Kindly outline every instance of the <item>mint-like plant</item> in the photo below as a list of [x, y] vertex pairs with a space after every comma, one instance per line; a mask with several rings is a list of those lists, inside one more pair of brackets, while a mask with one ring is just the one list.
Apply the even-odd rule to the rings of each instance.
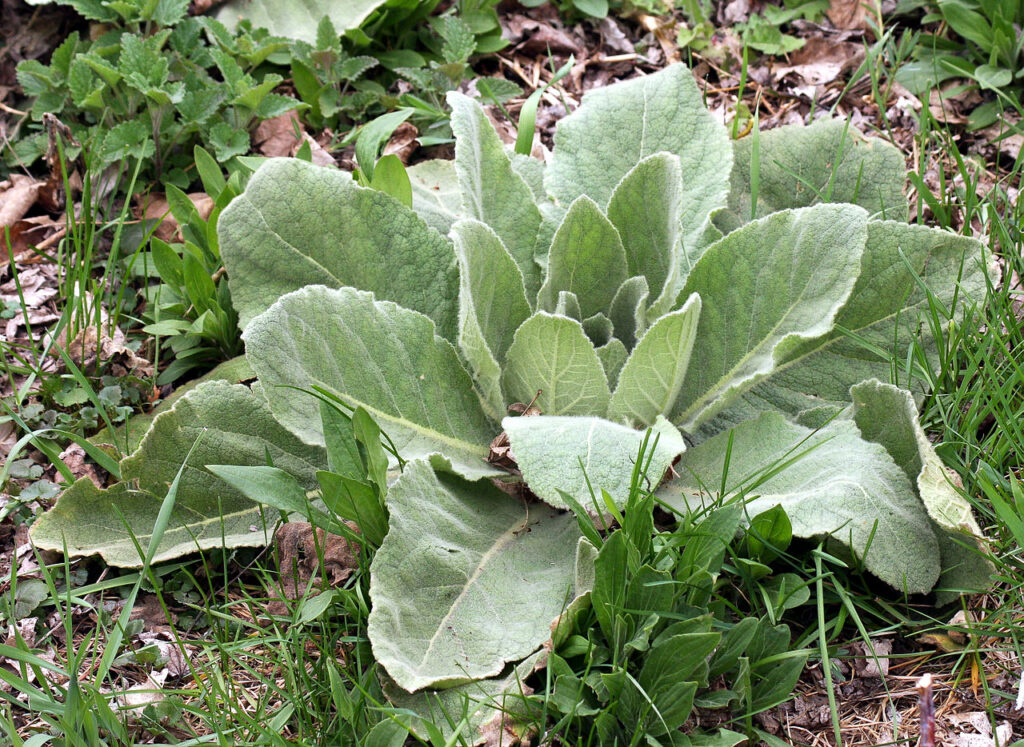
[[[734, 143], [706, 110], [688, 69], [680, 66], [588, 93], [579, 109], [559, 123], [549, 163], [509, 154], [476, 101], [451, 93], [457, 158], [412, 168], [413, 206], [357, 184], [348, 174], [293, 160], [268, 161], [219, 219], [220, 246], [257, 387], [204, 385], [162, 415], [122, 471], [140, 483], [102, 491], [80, 480], [35, 525], [32, 536], [41, 547], [102, 554], [110, 563], [137, 564], [134, 547], [117, 524], [124, 515], [142, 545], [167, 483], [199, 421], [225, 435], [204, 437], [200, 459], [182, 475], [172, 539], [194, 534], [194, 546], [259, 544], [259, 506], [199, 465], [267, 465], [267, 456], [303, 490], [316, 489], [310, 463], [325, 465], [330, 447], [314, 388], [370, 413], [409, 463], [387, 494], [390, 528], [372, 564], [370, 634], [377, 657], [402, 689], [448, 687], [497, 675], [546, 641], [552, 616], [588, 591], [585, 544], [566, 503], [592, 507], [591, 488], [620, 509], [628, 498], [633, 464], [648, 427], [658, 437], [646, 473], [655, 481], [675, 462], [676, 479], [658, 490], [665, 503], [681, 511], [718, 500], [717, 491], [743, 492], [750, 516], [781, 504], [797, 537], [832, 537], [886, 583], [909, 593], [983, 586], [989, 568], [972, 547], [978, 528], [918, 424], [913, 391], [882, 383], [913, 346], [923, 365], [934, 365], [937, 342], [925, 316], [943, 306], [952, 318], [985, 292], [985, 253], [979, 241], [907, 223], [902, 155], [881, 141], [862, 139], [840, 121], [772, 131]], [[523, 505], [483, 480], [509, 474], [488, 462], [488, 444], [504, 430], [523, 479], [544, 504]], [[543, 416], [505, 417], [509, 405], [535, 399]], [[156, 557], [182, 552], [180, 542]]]

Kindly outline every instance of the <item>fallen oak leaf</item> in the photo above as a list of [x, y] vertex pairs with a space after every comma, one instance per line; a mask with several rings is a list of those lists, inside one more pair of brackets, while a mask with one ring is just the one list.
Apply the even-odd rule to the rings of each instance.
[[[288, 522], [278, 528], [274, 538], [279, 560], [281, 598], [272, 600], [268, 605], [267, 614], [278, 616], [288, 614], [287, 602], [302, 598], [315, 583], [315, 575], [319, 571], [321, 558], [330, 587], [340, 587], [358, 567], [359, 547], [342, 536], [329, 533], [306, 522]], [[344, 522], [354, 532], [360, 532], [358, 526], [352, 522]]]

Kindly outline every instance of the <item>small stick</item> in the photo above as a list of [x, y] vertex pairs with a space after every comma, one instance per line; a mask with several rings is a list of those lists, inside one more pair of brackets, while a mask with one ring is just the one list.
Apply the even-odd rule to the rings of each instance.
[[919, 697], [920, 734], [919, 747], [935, 747], [935, 716], [932, 683], [932, 677], [930, 673], [926, 673], [916, 682], [916, 687]]

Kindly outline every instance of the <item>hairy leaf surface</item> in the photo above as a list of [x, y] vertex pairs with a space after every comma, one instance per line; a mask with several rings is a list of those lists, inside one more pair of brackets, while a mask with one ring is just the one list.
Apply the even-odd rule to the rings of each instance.
[[572, 587], [579, 530], [574, 517], [538, 504], [521, 504], [487, 482], [467, 483], [455, 477], [438, 475], [424, 462], [411, 462], [389, 492], [390, 530], [371, 564], [371, 609], [368, 631], [375, 655], [396, 683], [409, 692], [429, 687], [446, 687], [500, 674], [507, 663], [527, 657], [550, 637], [550, 624], [575, 595]]
[[777, 213], [743, 226], [707, 249], [690, 274], [680, 298], [696, 293], [703, 299], [696, 344], [700, 352], [700, 364], [689, 367], [672, 420], [690, 431], [732, 401], [743, 391], [770, 374], [777, 364], [791, 358], [803, 342], [831, 333], [834, 318], [847, 299], [856, 281], [867, 234], [865, 211], [855, 206], [829, 204]]
[[458, 281], [455, 257], [450, 243], [408, 208], [383, 192], [357, 186], [347, 173], [315, 166], [296, 159], [271, 159], [254, 174], [245, 191], [226, 208], [218, 222], [220, 244], [234, 304], [243, 327], [285, 293], [315, 284], [337, 287], [352, 286], [432, 317], [443, 337], [455, 340]]
[[[793, 535], [803, 537], [829, 535], [849, 546], [864, 559], [867, 569], [896, 589], [916, 593], [929, 591], [940, 575], [939, 546], [928, 515], [909, 478], [881, 445], [864, 440], [851, 420], [836, 420], [817, 432], [789, 422], [780, 414], [767, 412], [732, 429], [732, 443], [726, 488], [729, 492], [744, 484], [750, 485], [746, 513], [751, 516], [780, 504], [792, 523]], [[701, 489], [717, 490], [721, 484], [730, 433], [723, 433], [687, 451], [676, 469], [682, 476], [659, 493], [666, 502], [679, 509], [701, 504]], [[761, 471], [798, 456], [796, 460], [767, 479], [752, 481]]]
[[[601, 488], [609, 493], [617, 507], [622, 508], [628, 499], [632, 472], [646, 433], [601, 418], [536, 416], [504, 418], [502, 425], [509, 437], [519, 468], [532, 491], [549, 505], [564, 509], [568, 507], [559, 490], [570, 494], [589, 511], [596, 512], [587, 485], [588, 479], [599, 501]], [[676, 457], [686, 449], [680, 432], [666, 420], [659, 417], [653, 427], [649, 445], [653, 453], [647, 477], [651, 483], [657, 483]], [[607, 509], [599, 503], [599, 510], [603, 513]]]
[[[145, 554], [164, 495], [196, 439], [200, 440], [181, 476], [174, 513], [153, 561], [157, 562], [211, 547], [263, 546], [271, 538], [276, 515], [263, 516], [260, 507], [206, 470], [204, 464], [264, 465], [269, 454], [275, 465], [293, 475], [307, 490], [316, 486], [315, 471], [326, 467], [326, 454], [323, 449], [305, 444], [276, 422], [265, 402], [244, 386], [211, 381], [186, 394], [168, 411], [157, 417], [138, 450], [121, 463], [123, 481], [106, 490], [97, 489], [86, 477], [78, 481], [61, 496], [56, 506], [37, 520], [32, 529], [32, 539], [39, 548], [63, 551], [65, 537], [71, 556], [100, 554], [108, 564], [123, 567], [140, 567], [143, 560], [131, 539], [133, 535]], [[137, 480], [138, 490], [130, 486]]]
[[582, 415], [606, 412], [610, 394], [604, 370], [592, 343], [587, 337], [580, 323], [567, 317], [538, 312], [520, 326], [509, 349], [503, 376], [504, 391], [509, 402], [531, 402], [539, 391], [537, 405], [546, 415]]
[[727, 131], [703, 107], [701, 94], [690, 71], [684, 65], [673, 65], [656, 74], [587, 92], [579, 109], [558, 122], [555, 137], [555, 149], [546, 173], [546, 184], [549, 192], [565, 206], [584, 193], [604, 208], [618, 184], [641, 160], [660, 152], [668, 152], [679, 156], [683, 176], [681, 208], [685, 241], [690, 242], [713, 210], [725, 204], [733, 153]]
[[392, 439], [404, 459], [434, 456], [437, 465], [473, 478], [499, 473], [484, 462], [487, 445], [499, 429], [485, 414], [452, 344], [434, 334], [434, 324], [425, 316], [384, 301], [375, 301], [373, 295], [348, 288], [339, 289], [311, 286], [283, 297], [249, 326], [244, 335], [248, 356], [265, 389], [274, 416], [307, 443], [323, 444], [318, 400], [306, 392], [320, 386], [354, 406], [362, 405]]

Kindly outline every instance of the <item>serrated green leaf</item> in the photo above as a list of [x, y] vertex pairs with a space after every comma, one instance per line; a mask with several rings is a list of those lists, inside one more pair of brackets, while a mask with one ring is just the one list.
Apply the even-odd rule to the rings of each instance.
[[[320, 286], [309, 286], [284, 296], [250, 324], [244, 334], [248, 359], [264, 386], [271, 409], [283, 425], [308, 443], [324, 443], [317, 398], [305, 393], [319, 386], [353, 406], [363, 406], [389, 436], [404, 459], [444, 455], [435, 464], [473, 479], [502, 473], [484, 462], [487, 446], [499, 429], [485, 414], [475, 394], [471, 380], [450, 342], [434, 335], [434, 325], [427, 317], [351, 288], [331, 289]], [[322, 320], [313, 326], [305, 321], [315, 317]]]
[[315, 283], [333, 287], [350, 286], [374, 292], [380, 299], [394, 301], [433, 318], [442, 336], [454, 340], [456, 332], [457, 265], [451, 245], [399, 202], [380, 192], [356, 186], [348, 174], [290, 159], [271, 159], [254, 174], [245, 190], [220, 216], [218, 224], [221, 251], [228, 273], [233, 302], [243, 328], [284, 293]]
[[688, 369], [701, 311], [701, 298], [695, 294], [688, 298], [682, 308], [659, 319], [651, 326], [629, 356], [618, 378], [618, 384], [610, 401], [608, 417], [613, 421], [647, 425], [653, 423], [658, 416], [671, 416]]
[[609, 311], [618, 289], [628, 277], [626, 256], [619, 234], [594, 201], [582, 195], [570, 207], [554, 236], [547, 259], [547, 277], [538, 295], [538, 306], [549, 311], [553, 310], [560, 291], [573, 292], [578, 300], [582, 317], [587, 318], [597, 313]]
[[[749, 516], [780, 504], [791, 521], [794, 537], [817, 537], [827, 534], [850, 547], [862, 557], [868, 570], [896, 589], [918, 594], [930, 590], [940, 575], [939, 546], [929, 518], [909, 479], [881, 445], [864, 440], [856, 426], [849, 420], [836, 420], [817, 432], [789, 422], [779, 413], [766, 412], [731, 429], [732, 444], [726, 490], [731, 491], [779, 462], [800, 457], [764, 481], [757, 481], [747, 496], [746, 510]], [[681, 478], [659, 491], [659, 498], [682, 512], [711, 498], [699, 486], [721, 486], [729, 431], [686, 451], [676, 469]]]
[[591, 342], [587, 338], [580, 323], [567, 317], [537, 312], [520, 326], [508, 351], [502, 381], [507, 400], [511, 402], [531, 402], [537, 396], [537, 405], [545, 414], [558, 415], [605, 414], [610, 395], [603, 368]]
[[448, 102], [452, 109], [452, 131], [456, 138], [455, 168], [462, 194], [462, 213], [489, 225], [500, 238], [522, 272], [528, 299], [533, 300], [542, 281], [541, 272], [534, 259], [541, 230], [542, 216], [534, 201], [530, 188], [513, 168], [505, 149], [479, 103], [463, 95], [453, 92], [448, 95]]
[[468, 483], [454, 477], [437, 475], [425, 462], [411, 462], [389, 491], [390, 530], [371, 564], [371, 611], [367, 630], [376, 657], [396, 683], [408, 691], [455, 685], [500, 674], [507, 663], [525, 658], [549, 638], [551, 623], [574, 596], [573, 584], [578, 529], [574, 518], [535, 504], [531, 506], [514, 500], [487, 482]]
[[[776, 213], [742, 227], [708, 248], [689, 275], [680, 299], [698, 292], [703, 302], [696, 340], [701, 354], [700, 365], [690, 367], [671, 419], [691, 432], [793, 355], [802, 343], [831, 332], [836, 315], [850, 294], [857, 279], [867, 234], [867, 214], [857, 206], [825, 204], [814, 207]], [[831, 248], [827, 254], [821, 251], [822, 245]]]
[[[570, 493], [587, 511], [596, 511], [587, 484], [587, 478], [599, 499], [602, 488], [608, 492], [617, 508], [622, 509], [628, 501], [632, 471], [646, 433], [596, 417], [558, 417], [557, 416], [507, 417], [502, 422], [502, 426], [508, 435], [518, 466], [531, 490], [544, 501], [557, 508], [569, 508], [560, 492]], [[680, 432], [663, 418], [658, 417], [653, 426], [649, 446], [654, 451], [647, 477], [652, 484], [657, 483], [676, 457], [686, 449]]]
[[517, 329], [530, 315], [530, 307], [525, 294], [522, 276], [515, 262], [498, 237], [488, 226], [476, 220], [462, 220], [452, 228], [452, 237], [460, 268], [459, 330], [458, 345], [470, 368], [491, 417], [499, 419], [505, 414], [505, 404], [501, 388], [501, 369]]
[[[66, 490], [54, 508], [39, 518], [32, 527], [32, 538], [38, 547], [62, 552], [66, 538], [71, 556], [101, 555], [108, 564], [123, 567], [139, 567], [143, 563], [132, 541], [133, 535], [145, 553], [163, 498], [194, 441], [202, 434], [202, 438], [181, 476], [173, 518], [152, 561], [159, 562], [210, 547], [262, 546], [269, 541], [276, 518], [263, 516], [260, 507], [212, 475], [203, 464], [263, 465], [268, 451], [276, 466], [293, 475], [307, 490], [316, 487], [315, 472], [327, 463], [323, 449], [305, 445], [275, 422], [265, 402], [244, 386], [211, 381], [186, 394], [168, 411], [158, 417], [137, 451], [120, 463], [124, 481], [104, 491], [97, 488], [85, 477]], [[139, 489], [129, 487], [136, 480]]]
[[603, 207], [607, 204], [616, 186], [641, 160], [659, 152], [673, 153], [679, 157], [683, 177], [681, 210], [684, 240], [702, 227], [711, 211], [725, 204], [732, 161], [732, 150], [726, 130], [702, 106], [702, 96], [688, 68], [678, 63], [651, 75], [588, 91], [579, 110], [558, 122], [555, 137], [555, 150], [546, 173], [546, 188], [565, 206], [584, 193]]

